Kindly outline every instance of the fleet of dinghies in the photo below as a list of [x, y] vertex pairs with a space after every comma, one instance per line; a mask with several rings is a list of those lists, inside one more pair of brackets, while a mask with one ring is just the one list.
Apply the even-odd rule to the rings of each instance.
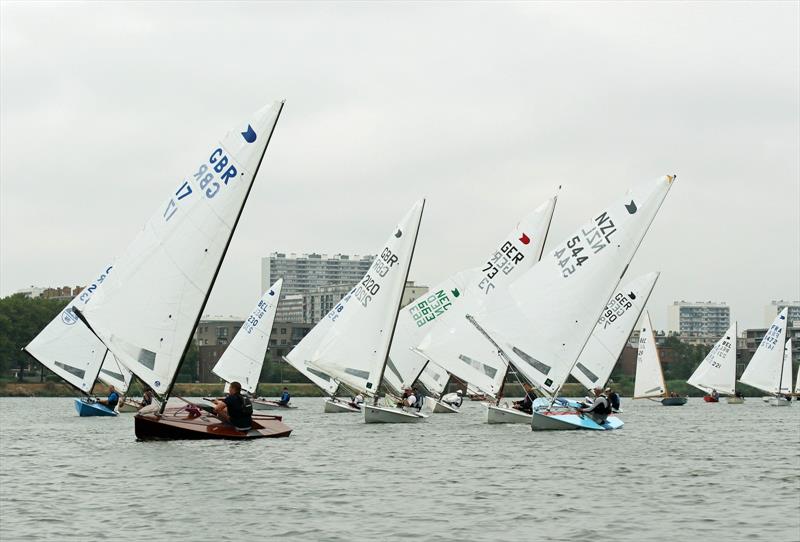
[[[634, 398], [658, 399], [665, 405], [685, 404], [687, 398], [668, 395], [646, 304], [660, 274], [654, 271], [621, 284], [628, 267], [676, 178], [670, 175], [637, 185], [616, 202], [600, 209], [570, 236], [545, 253], [545, 245], [558, 197], [552, 196], [527, 215], [472, 268], [455, 273], [420, 298], [402, 307], [403, 295], [420, 230], [426, 200], [417, 201], [393, 229], [366, 274], [284, 359], [326, 393], [325, 413], [363, 412], [365, 423], [415, 423], [425, 421], [431, 413], [457, 413], [459, 407], [444, 396], [453, 377], [487, 398], [487, 423], [529, 423], [533, 430], [611, 430], [624, 426], [615, 412], [599, 413], [559, 395], [570, 375], [588, 389], [603, 389], [633, 329], [641, 318]], [[221, 267], [284, 105], [281, 101], [265, 107], [210, 146], [162, 202], [131, 245], [26, 346], [25, 351], [85, 395], [75, 403], [80, 415], [117, 415], [90, 398], [96, 380], [126, 392], [134, 375], [154, 392], [158, 401], [139, 410], [134, 419], [138, 439], [245, 439], [288, 436], [292, 431], [279, 416], [255, 413], [251, 429], [236, 429], [207, 404], [171, 397], [176, 378]], [[287, 405], [256, 396], [282, 285], [280, 279], [264, 293], [212, 371], [226, 383], [239, 382], [256, 410], [285, 409]], [[785, 406], [792, 391], [791, 340], [785, 341], [787, 308], [777, 316], [740, 380], [770, 394], [772, 404]], [[735, 395], [736, 326], [734, 322], [687, 382], [710, 395]], [[531, 386], [536, 397], [528, 411], [502, 404], [504, 385], [510, 375]]]

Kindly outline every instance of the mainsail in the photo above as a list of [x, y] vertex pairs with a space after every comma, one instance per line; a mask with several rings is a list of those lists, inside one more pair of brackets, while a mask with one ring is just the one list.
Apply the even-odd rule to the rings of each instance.
[[110, 351], [108, 351], [98, 375], [98, 380], [109, 386], [113, 385], [120, 393], [125, 394], [128, 390], [133, 374], [127, 367], [120, 363]]
[[784, 351], [784, 359], [781, 377], [780, 393], [786, 395], [793, 393], [791, 388], [792, 372], [792, 339], [788, 339], [786, 343]]
[[736, 341], [737, 326], [735, 321], [717, 342], [708, 354], [687, 381], [690, 385], [707, 393], [715, 391], [722, 394], [735, 395], [736, 367], [736, 354], [737, 350]]
[[164, 200], [133, 242], [115, 263], [114, 270], [82, 313], [86, 322], [123, 364], [160, 395], [168, 394], [215, 280], [283, 106], [281, 101], [262, 109], [229, 133], [218, 143], [210, 146]]
[[287, 357], [294, 366], [305, 365], [332, 377], [352, 389], [372, 395], [377, 395], [395, 328], [399, 309], [424, 207], [424, 199], [415, 204], [392, 232], [380, 253], [364, 277], [338, 305], [342, 310], [333, 309], [317, 326], [321, 328], [319, 333], [309, 333]]
[[740, 378], [740, 382], [754, 387], [768, 393], [778, 394], [782, 385], [782, 371], [784, 359], [787, 324], [788, 308], [784, 308], [776, 317], [766, 333], [744, 372]]
[[[555, 196], [548, 199], [527, 215], [498, 243], [484, 259], [481, 266], [457, 273], [430, 290], [428, 294], [404, 307], [400, 312], [395, 338], [391, 349], [390, 360], [394, 363], [387, 368], [385, 379], [395, 390], [412, 385], [428, 360], [412, 350], [434, 329], [446, 330], [450, 326], [463, 320], [464, 314], [476, 311], [499, 289], [504, 288], [531, 268], [541, 257], [556, 203]], [[440, 392], [447, 380], [445, 370], [440, 366], [432, 366], [426, 379], [421, 380], [431, 392]], [[483, 358], [487, 350], [486, 344], [479, 339], [475, 342], [477, 349], [464, 350], [469, 346], [462, 344], [462, 351], [472, 352], [472, 357]], [[468, 380], [472, 384], [481, 386], [488, 375], [483, 374], [480, 381]], [[448, 357], [459, 356], [458, 352], [451, 352]], [[489, 357], [496, 358], [489, 347]], [[452, 373], [462, 378], [467, 378], [457, 373]], [[443, 353], [436, 353], [444, 358]]]
[[643, 323], [640, 329], [639, 344], [634, 389], [634, 399], [664, 397], [667, 392], [654, 334], [648, 311], [645, 310], [642, 319]]
[[[107, 348], [75, 314], [75, 309], [84, 309], [89, 301], [110, 275], [113, 266], [107, 266], [92, 283], [82, 290], [24, 349], [38, 361], [77, 389], [87, 394], [91, 392], [106, 357]], [[109, 354], [107, 363], [115, 362], [113, 355]]]
[[[496, 341], [524, 377], [547, 393], [556, 393], [566, 380], [608, 301], [612, 296], [672, 184], [674, 176], [666, 176], [655, 181], [639, 184], [621, 201], [605, 208], [506, 289], [498, 291], [474, 317], [475, 322]], [[450, 371], [452, 365], [432, 354], [432, 347], [442, 351], [458, 351], [458, 346], [473, 334], [481, 334], [466, 318], [462, 324], [454, 328], [436, 344], [421, 345], [420, 349], [430, 354], [432, 359]], [[487, 360], [469, 360], [485, 365]]]
[[608, 302], [589, 339], [571, 373], [585, 388], [605, 387], [621, 353], [642, 313], [659, 276], [658, 272], [652, 272], [634, 279], [618, 290]]
[[243, 391], [254, 393], [257, 388], [272, 329], [273, 323], [283, 281], [279, 279], [272, 286], [260, 299], [219, 360], [211, 371], [228, 383], [236, 381], [240, 383]]

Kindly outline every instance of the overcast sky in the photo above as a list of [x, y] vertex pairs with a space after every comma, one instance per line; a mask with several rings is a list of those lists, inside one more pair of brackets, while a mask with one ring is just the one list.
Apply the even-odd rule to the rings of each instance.
[[679, 176], [628, 272], [630, 277], [656, 269], [663, 273], [648, 306], [657, 328], [667, 326], [667, 307], [674, 299], [728, 301], [741, 327], [763, 326], [765, 305], [774, 299], [800, 298], [800, 3], [397, 3], [2, 3], [0, 16], [0, 296], [24, 287], [86, 284], [131, 241], [163, 197], [225, 131], [267, 102], [284, 97], [287, 103], [206, 311], [215, 314], [246, 315], [260, 294], [260, 258], [273, 251], [375, 254], [395, 223], [420, 196], [429, 198], [410, 278], [430, 286], [458, 270], [477, 265], [518, 220], [563, 184], [548, 248], [637, 181], [674, 173]]

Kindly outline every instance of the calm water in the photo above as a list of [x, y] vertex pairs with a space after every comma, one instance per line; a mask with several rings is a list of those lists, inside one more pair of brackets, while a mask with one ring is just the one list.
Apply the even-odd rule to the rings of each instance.
[[529, 426], [487, 426], [483, 406], [467, 402], [459, 415], [432, 415], [428, 423], [411, 425], [365, 425], [360, 415], [322, 414], [322, 399], [294, 399], [300, 408], [283, 418], [295, 430], [291, 438], [245, 442], [135, 442], [131, 413], [114, 418], [78, 418], [69, 398], [2, 398], [0, 402], [0, 540], [193, 540], [281, 538], [285, 540], [396, 540], [413, 534], [414, 540], [540, 540], [733, 540], [800, 540], [800, 402], [787, 409], [770, 407], [755, 398], [740, 406], [690, 401], [685, 407], [669, 408], [650, 402], [623, 401], [625, 428], [611, 433], [569, 432], [531, 433]]

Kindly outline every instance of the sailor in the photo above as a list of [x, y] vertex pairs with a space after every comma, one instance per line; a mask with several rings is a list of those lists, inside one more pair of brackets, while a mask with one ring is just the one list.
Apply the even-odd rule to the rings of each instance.
[[523, 383], [523, 387], [526, 393], [524, 398], [522, 400], [513, 402], [513, 408], [527, 413], [532, 414], [533, 408], [533, 402], [537, 397], [531, 385], [527, 383]]
[[141, 403], [141, 407], [147, 406], [151, 404], [154, 396], [154, 394], [152, 390], [148, 388], [148, 389], [144, 391], [143, 396]]
[[364, 397], [360, 391], [355, 397], [353, 397], [351, 403], [350, 401], [350, 406], [354, 407], [355, 408], [360, 409], [364, 401]]
[[601, 388], [595, 388], [595, 399], [591, 405], [577, 409], [579, 412], [587, 414], [597, 423], [601, 425], [606, 422], [607, 417], [611, 412], [611, 407], [608, 399]]
[[619, 412], [620, 408], [620, 396], [611, 388], [606, 388], [605, 392], [609, 402], [611, 408], [613, 412]]
[[230, 383], [228, 395], [222, 400], [214, 400], [214, 410], [219, 418], [232, 424], [238, 430], [243, 431], [247, 431], [251, 429], [252, 419], [252, 403], [249, 403], [241, 394], [241, 386], [239, 382], [235, 381]]
[[283, 389], [279, 401], [278, 399], [278, 404], [281, 406], [288, 406], [291, 397], [287, 387], [283, 387]]
[[711, 397], [716, 400], [720, 399], [719, 398], [719, 394], [717, 390], [716, 389], [712, 389]]
[[460, 408], [463, 402], [463, 390], [457, 390], [455, 394], [450, 393], [442, 397], [442, 402], [447, 404], [456, 408]]
[[111, 410], [114, 410], [119, 402], [120, 397], [113, 385], [109, 386], [109, 393], [107, 398], [98, 400], [98, 403], [102, 404], [106, 406]]
[[424, 398], [423, 394], [419, 391], [417, 387], [412, 387], [412, 393], [415, 400], [409, 405], [419, 410], [421, 409], [423, 404]]

